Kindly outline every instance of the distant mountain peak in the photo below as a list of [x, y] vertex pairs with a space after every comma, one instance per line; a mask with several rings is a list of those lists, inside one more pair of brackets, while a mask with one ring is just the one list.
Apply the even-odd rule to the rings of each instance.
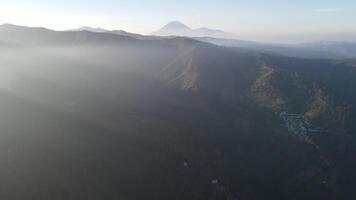
[[233, 34], [225, 32], [221, 30], [212, 29], [204, 27], [196, 29], [192, 29], [186, 25], [178, 21], [172, 21], [159, 30], [153, 33], [153, 35], [166, 36], [175, 36], [196, 37], [203, 37], [224, 38], [234, 38], [237, 37]]
[[189, 27], [181, 22], [177, 21], [173, 21], [164, 26], [161, 30], [192, 30]]

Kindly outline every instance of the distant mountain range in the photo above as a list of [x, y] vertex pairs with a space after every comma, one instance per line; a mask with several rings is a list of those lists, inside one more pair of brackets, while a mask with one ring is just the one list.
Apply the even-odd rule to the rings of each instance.
[[138, 39], [151, 40], [157, 40], [169, 37], [180, 36], [189, 37], [200, 41], [222, 46], [233, 48], [242, 48], [259, 51], [267, 53], [285, 56], [305, 58], [332, 58], [337, 59], [352, 58], [356, 58], [356, 43], [350, 42], [319, 41], [299, 44], [281, 44], [265, 43], [235, 39], [237, 36], [233, 34], [224, 32], [224, 31], [205, 28], [192, 29], [182, 23], [177, 21], [173, 21], [160, 29], [160, 30], [153, 33], [149, 36], [127, 32], [122, 30], [115, 30], [113, 31], [100, 28], [85, 27], [69, 30], [70, 31], [86, 31], [100, 33], [110, 33], [125, 36], [127, 36]]
[[[153, 36], [176, 36], [197, 37], [205, 37], [226, 38], [236, 38], [236, 35], [219, 30], [210, 29], [208, 28], [204, 28], [192, 29], [182, 23], [177, 21], [174, 21], [169, 23], [163, 27], [158, 31], [152, 33]], [[121, 30], [110, 31], [99, 27], [93, 27], [86, 26], [78, 28], [69, 30], [70, 31], [85, 31], [102, 33], [105, 32], [110, 32], [116, 34], [129, 34], [128, 32]]]
[[205, 37], [224, 38], [236, 38], [236, 35], [219, 30], [216, 30], [208, 28], [204, 28], [192, 29], [186, 25], [178, 21], [174, 21], [169, 23], [159, 30], [155, 32], [151, 33], [154, 35], [163, 36], [176, 36], [197, 37]]
[[68, 31], [75, 31], [73, 32], [81, 31], [85, 31], [97, 33], [109, 33], [118, 35], [127, 36], [138, 39], [152, 39], [150, 40], [160, 39], [160, 37], [154, 36], [147, 36], [139, 34], [133, 33], [128, 32], [123, 30], [109, 30], [98, 27], [94, 28], [94, 27], [85, 26], [79, 28], [67, 30]]
[[342, 55], [345, 57], [349, 57], [356, 58], [356, 42], [349, 42], [331, 41], [319, 41], [315, 42], [305, 43], [298, 45], [304, 48], [312, 50], [325, 52], [329, 52]]
[[205, 37], [197, 37], [193, 39], [195, 39], [203, 42], [207, 42], [213, 44], [233, 48], [241, 48], [253, 50], [263, 52], [270, 54], [285, 56], [303, 58], [324, 58], [337, 59], [356, 58], [356, 43], [350, 42], [334, 42], [330, 41], [318, 42], [305, 43], [297, 44], [282, 44], [264, 43], [249, 41], [233, 39], [228, 39]]
[[86, 26], [84, 26], [79, 28], [68, 30], [71, 31], [84, 31], [97, 32], [99, 33], [106, 32], [110, 31], [99, 27], [95, 27], [97, 28]]

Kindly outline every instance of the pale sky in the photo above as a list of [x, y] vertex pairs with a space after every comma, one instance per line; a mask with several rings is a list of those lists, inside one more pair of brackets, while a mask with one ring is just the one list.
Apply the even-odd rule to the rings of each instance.
[[148, 34], [158, 29], [170, 21], [177, 20], [182, 22], [193, 28], [208, 27], [234, 33], [244, 39], [275, 41], [297, 41], [312, 38], [328, 37], [335, 40], [356, 40], [356, 0], [300, 0], [296, 1], [286, 0], [219, 0], [212, 1], [206, 0], [182, 0], [178, 1], [170, 0], [85, 0], [80, 1], [64, 0], [0, 0], [0, 24], [7, 23], [29, 26], [41, 26], [56, 30], [63, 30], [86, 26], [100, 27], [108, 29], [120, 29], [144, 34]]

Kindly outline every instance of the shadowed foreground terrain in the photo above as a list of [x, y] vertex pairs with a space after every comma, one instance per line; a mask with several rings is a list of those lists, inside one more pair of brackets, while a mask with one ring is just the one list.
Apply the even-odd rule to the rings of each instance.
[[3, 25], [0, 30], [0, 199], [13, 200], [27, 199], [60, 200], [121, 199], [126, 200], [165, 199], [233, 199], [245, 200], [278, 199], [284, 200], [355, 199], [356, 171], [355, 103], [356, 99], [356, 62], [352, 60], [305, 59], [275, 56], [241, 49], [220, 47], [186, 38], [178, 38], [146, 40], [106, 33], [94, 33], [85, 31], [57, 32], [40, 28], [32, 28]]

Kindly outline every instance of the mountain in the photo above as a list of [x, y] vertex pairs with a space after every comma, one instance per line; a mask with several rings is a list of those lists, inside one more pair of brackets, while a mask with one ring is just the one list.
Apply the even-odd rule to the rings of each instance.
[[332, 52], [336, 54], [344, 55], [348, 57], [351, 57], [356, 58], [356, 43], [354, 42], [346, 42], [328, 41], [321, 41], [317, 42], [305, 43], [299, 45], [305, 48], [315, 50], [317, 51]]
[[164, 26], [161, 30], [162, 31], [189, 31], [192, 29], [190, 28], [184, 24], [178, 21], [174, 21], [172, 22], [171, 22]]
[[226, 199], [254, 200], [265, 199], [289, 200], [342, 199], [350, 200], [355, 198], [356, 163], [354, 156], [356, 152], [355, 122], [356, 118], [356, 60], [308, 59], [287, 57], [241, 48], [228, 48], [184, 37], [162, 38], [158, 40], [148, 40], [113, 34], [77, 31], [59, 32], [41, 28], [32, 28], [9, 25], [0, 27], [0, 40], [8, 44], [16, 44], [16, 48], [0, 45], [0, 111], [0, 177], [0, 196], [6, 199], [129, 199], [203, 199], [207, 200]]
[[[108, 31], [107, 33], [115, 34], [118, 35], [131, 37], [136, 39], [145, 40], [156, 40], [165, 39], [162, 37], [146, 35], [142, 35], [140, 34], [127, 32], [123, 30], [115, 30], [113, 31]], [[167, 38], [166, 36], [165, 38]]]
[[84, 31], [96, 33], [108, 33], [118, 35], [131, 37], [137, 39], [147, 39], [153, 40], [160, 39], [160, 37], [154, 36], [149, 36], [133, 33], [128, 32], [123, 30], [109, 30], [103, 29], [98, 27], [98, 28], [89, 27], [87, 26], [83, 26], [85, 27], [76, 28], [78, 29], [73, 29], [65, 31], [63, 32], [73, 32]]
[[153, 33], [153, 35], [162, 36], [177, 36], [198, 37], [205, 37], [226, 38], [234, 38], [237, 37], [233, 34], [225, 32], [220, 30], [216, 30], [207, 28], [204, 28], [192, 29], [182, 23], [177, 21], [174, 21], [169, 23], [159, 30]]
[[108, 32], [110, 30], [108, 30], [98, 27], [95, 28], [87, 26], [84, 26], [79, 28], [68, 30], [71, 31], [83, 31], [96, 32], [100, 33], [104, 32]]
[[316, 42], [312, 43], [292, 44], [281, 44], [265, 43], [233, 39], [227, 39], [207, 37], [195, 37], [194, 39], [204, 42], [206, 42], [217, 45], [222, 46], [233, 48], [242, 48], [266, 53], [271, 54], [284, 56], [304, 58], [324, 58], [341, 59], [356, 58], [355, 43], [347, 42]]
[[352, 42], [343, 42], [325, 41], [296, 44], [282, 44], [264, 43], [252, 41], [233, 39], [229, 38], [236, 38], [235, 34], [230, 34], [220, 30], [205, 28], [192, 29], [178, 21], [173, 21], [151, 35], [144, 35], [127, 32], [123, 30], [117, 30], [111, 31], [99, 28], [83, 27], [76, 29], [68, 30], [71, 31], [85, 31], [103, 33], [109, 33], [118, 35], [127, 36], [137, 39], [144, 40], [157, 40], [170, 38], [175, 36], [181, 36], [190, 37], [197, 40], [221, 46], [236, 48], [241, 48], [277, 55], [304, 58], [326, 58], [339, 59], [356, 58], [356, 45]]
[[89, 44], [93, 45], [98, 44], [106, 44], [106, 45], [110, 44], [114, 45], [119, 43], [136, 42], [137, 40], [131, 37], [123, 35], [118, 35], [107, 33], [102, 33], [87, 31], [55, 31], [44, 28], [39, 27], [31, 28], [21, 26], [6, 24], [0, 26], [0, 35], [1, 41], [14, 45], [31, 46], [40, 46], [63, 45], [68, 45], [72, 46], [74, 45]]
[[160, 40], [168, 37], [181, 36], [190, 37], [197, 40], [221, 46], [236, 48], [243, 48], [266, 53], [284, 56], [304, 58], [326, 58], [339, 59], [356, 58], [356, 43], [352, 42], [323, 41], [295, 44], [283, 44], [263, 43], [259, 42], [235, 39], [230, 38], [236, 38], [236, 35], [219, 30], [204, 28], [192, 29], [178, 21], [173, 21], [166, 25], [158, 31], [153, 33], [153, 35], [144, 35], [127, 32], [123, 30], [117, 30], [111, 31], [100, 28], [85, 27], [69, 30], [70, 31], [85, 31], [101, 33], [110, 33], [118, 35], [127, 36], [137, 39], [146, 40]]

